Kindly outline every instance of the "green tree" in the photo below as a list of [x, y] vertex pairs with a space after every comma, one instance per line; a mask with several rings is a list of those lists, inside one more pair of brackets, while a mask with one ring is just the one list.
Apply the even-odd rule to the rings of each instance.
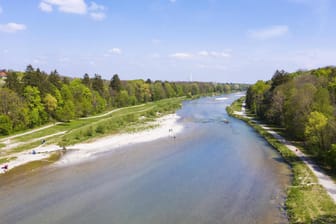
[[221, 93], [225, 90], [223, 90], [223, 85], [219, 84], [218, 83], [215, 87], [215, 91], [219, 93]]
[[122, 87], [120, 79], [118, 75], [119, 74], [114, 74], [116, 75], [113, 75], [112, 79], [111, 79], [109, 87], [113, 90], [117, 92], [120, 92]]
[[61, 121], [67, 122], [74, 118], [75, 116], [75, 107], [73, 102], [69, 100], [65, 100], [62, 106], [63, 107], [58, 107], [56, 111], [56, 115], [58, 120]]
[[25, 87], [24, 92], [24, 96], [26, 100], [29, 110], [29, 127], [34, 127], [34, 126], [43, 124], [47, 119], [47, 115], [44, 109], [43, 105], [41, 101], [40, 92], [37, 87], [33, 87], [29, 85]]
[[166, 94], [163, 87], [161, 82], [156, 81], [153, 85], [152, 87], [153, 89], [152, 91], [153, 101], [155, 101], [166, 98]]
[[106, 101], [97, 91], [93, 91], [92, 98], [92, 102], [93, 108], [95, 113], [99, 113], [104, 111], [106, 108]]
[[58, 105], [57, 99], [55, 97], [48, 93], [44, 98], [43, 101], [45, 105], [46, 110], [50, 115], [51, 117], [55, 117], [54, 112], [55, 112]]
[[325, 150], [327, 150], [329, 147], [327, 139], [327, 130], [328, 118], [322, 113], [315, 111], [314, 111], [309, 114], [308, 121], [305, 128], [305, 135], [306, 139], [311, 145], [315, 145], [318, 146], [318, 149]]
[[152, 84], [152, 80], [148, 78], [146, 81], [147, 84]]
[[286, 99], [286, 90], [287, 92], [289, 87], [286, 85], [279, 85], [281, 86], [277, 86], [274, 90], [271, 97], [271, 102], [269, 108], [266, 113], [266, 117], [269, 122], [283, 126], [284, 124], [284, 110]]
[[276, 70], [276, 71], [271, 80], [271, 88], [272, 90], [276, 88], [278, 86], [284, 83], [287, 83], [290, 79], [290, 75], [289, 77], [288, 73], [283, 70]]
[[75, 100], [73, 100], [75, 106], [75, 110], [76, 116], [80, 117], [84, 117], [87, 116], [93, 112], [92, 97], [92, 93], [90, 89], [83, 84], [82, 83], [80, 79], [75, 79], [70, 82], [70, 88], [72, 95]]
[[91, 88], [91, 80], [88, 74], [86, 73], [85, 73], [82, 80], [82, 83], [89, 88]]
[[140, 87], [141, 95], [141, 100], [142, 98], [141, 102], [147, 102], [151, 101], [152, 97], [152, 94], [150, 88], [150, 84], [146, 83], [142, 83]]
[[285, 122], [285, 126], [290, 134], [294, 137], [298, 139], [304, 139], [305, 125], [307, 121], [308, 116], [312, 110], [313, 100], [314, 96], [316, 92], [316, 89], [314, 85], [310, 83], [299, 83], [299, 85], [292, 89], [289, 97], [285, 104], [284, 118]]
[[265, 108], [263, 104], [263, 100], [264, 102], [266, 92], [270, 89], [270, 85], [267, 83], [261, 80], [259, 80], [259, 81], [248, 89], [247, 93], [246, 104], [247, 102], [247, 107], [251, 109], [252, 112], [261, 117], [264, 117], [265, 112], [266, 114]]
[[17, 104], [20, 100], [18, 96], [13, 90], [6, 88], [0, 88], [0, 114], [3, 114], [8, 115], [14, 112], [16, 108]]
[[22, 84], [19, 79], [18, 72], [10, 71], [7, 73], [7, 77], [5, 81], [5, 85], [4, 86], [14, 91], [20, 95], [24, 94], [23, 93], [22, 88]]
[[121, 90], [119, 95], [118, 96], [118, 106], [121, 107], [127, 106], [129, 103], [129, 96], [127, 91], [125, 90]]
[[101, 76], [97, 74], [96, 73], [94, 77], [91, 81], [92, 85], [92, 89], [96, 91], [102, 96], [104, 96], [104, 83]]
[[164, 87], [166, 94], [168, 98], [174, 97], [176, 96], [176, 92], [175, 91], [169, 82], [165, 81], [167, 82], [164, 82]]
[[0, 115], [0, 135], [7, 135], [11, 133], [12, 131], [12, 125], [13, 125], [9, 117], [10, 116], [4, 115]]
[[48, 77], [48, 81], [54, 86], [58, 89], [61, 89], [62, 85], [62, 81], [60, 76], [58, 72], [56, 71], [58, 70], [53, 70], [55, 71], [52, 71]]
[[18, 96], [14, 91], [7, 88], [0, 88], [0, 114], [5, 115], [9, 117], [11, 121], [13, 130], [22, 130], [26, 128], [28, 121], [28, 113], [27, 115], [28, 110], [27, 106], [21, 97]]
[[322, 113], [328, 116], [333, 116], [334, 109], [331, 103], [329, 92], [327, 89], [323, 88], [319, 88], [315, 94], [314, 99], [313, 105], [313, 109]]
[[56, 114], [57, 120], [61, 121], [65, 121], [65, 122], [69, 121], [75, 117], [75, 110], [74, 99], [69, 86], [64, 84], [63, 83], [61, 90], [61, 96], [58, 96], [56, 95], [58, 102], [58, 106], [56, 110]]
[[183, 86], [181, 84], [175, 83], [174, 84], [177, 97], [178, 96], [185, 96], [186, 95], [183, 90]]
[[191, 86], [191, 94], [194, 95], [198, 95], [200, 92], [199, 85], [198, 87], [197, 83], [193, 83]]

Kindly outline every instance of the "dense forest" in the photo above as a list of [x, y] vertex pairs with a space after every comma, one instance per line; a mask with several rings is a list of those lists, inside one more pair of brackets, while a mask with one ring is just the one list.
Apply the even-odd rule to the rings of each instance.
[[81, 78], [72, 78], [61, 76], [56, 70], [48, 74], [29, 65], [24, 72], [10, 71], [2, 71], [0, 92], [0, 135], [7, 135], [15, 132], [42, 125], [49, 122], [56, 121], [68, 121], [72, 119], [93, 115], [114, 108], [144, 103], [174, 97], [185, 96], [190, 97], [202, 94], [218, 93], [224, 93], [246, 89], [248, 85], [238, 84], [225, 84], [205, 82], [177, 82], [142, 80], [138, 80], [122, 81], [117, 74], [113, 75], [110, 80], [103, 80], [101, 76], [96, 73], [93, 78], [86, 74]]
[[250, 111], [263, 120], [269, 123], [284, 127], [286, 131], [286, 135], [296, 140], [303, 142], [304, 149], [314, 156], [328, 168], [336, 172], [336, 123], [335, 119], [336, 105], [336, 67], [327, 67], [306, 71], [299, 71], [292, 73], [288, 73], [284, 71], [276, 71], [274, 75], [270, 81], [259, 81], [248, 88], [246, 99], [246, 104]]

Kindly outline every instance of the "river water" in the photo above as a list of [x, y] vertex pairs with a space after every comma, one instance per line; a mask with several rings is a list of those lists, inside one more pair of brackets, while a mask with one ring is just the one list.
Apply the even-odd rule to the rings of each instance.
[[[124, 148], [110, 153], [106, 153], [91, 161], [66, 167], [46, 167], [18, 177], [1, 177], [0, 182], [0, 223], [9, 224], [63, 223], [70, 224], [114, 223], [119, 224], [170, 224], [175, 223], [192, 224], [205, 223], [209, 224], [226, 223], [234, 224], [255, 223], [288, 223], [282, 208], [284, 202], [285, 190], [290, 181], [290, 170], [278, 153], [274, 150], [246, 124], [234, 118], [229, 118], [225, 111], [225, 107], [238, 98], [239, 94], [228, 94], [217, 100], [214, 96], [186, 102], [178, 113], [181, 117], [181, 122], [185, 127], [184, 132], [177, 135], [176, 139], [168, 137], [148, 143], [143, 143]], [[230, 123], [224, 123], [225, 118]]]

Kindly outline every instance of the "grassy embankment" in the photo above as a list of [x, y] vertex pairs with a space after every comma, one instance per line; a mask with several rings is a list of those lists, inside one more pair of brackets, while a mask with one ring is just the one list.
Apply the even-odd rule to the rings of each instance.
[[[19, 152], [28, 151], [41, 145], [41, 139], [45, 139], [47, 144], [56, 144], [61, 146], [65, 146], [87, 141], [91, 141], [97, 138], [113, 134], [124, 132], [134, 132], [155, 127], [155, 125], [152, 121], [161, 116], [174, 112], [181, 107], [181, 102], [186, 98], [181, 97], [179, 98], [172, 98], [140, 105], [129, 107], [121, 108], [105, 115], [89, 117], [85, 119], [78, 119], [65, 123], [61, 123], [29, 134], [16, 137], [9, 140], [13, 143], [18, 143], [20, 144], [8, 150], [2, 150], [0, 156], [0, 164], [7, 162], [10, 160], [15, 159], [14, 155]], [[56, 161], [60, 156], [59, 152], [51, 155], [50, 158], [42, 161], [33, 162], [25, 165], [20, 168], [15, 168], [12, 172], [23, 169], [30, 170], [45, 164]], [[59, 135], [48, 137], [50, 135], [56, 134], [54, 133], [60, 133]], [[2, 144], [3, 148], [6, 145]]]
[[256, 130], [260, 135], [264, 137], [266, 141], [278, 151], [291, 167], [293, 175], [291, 186], [289, 186], [287, 191], [286, 208], [287, 213], [290, 223], [302, 224], [305, 223], [336, 223], [336, 206], [323, 187], [317, 183], [317, 179], [310, 169], [306, 166], [302, 160], [297, 157], [294, 153], [276, 139], [259, 125], [251, 120], [250, 118], [241, 116], [234, 113], [234, 111], [241, 111], [242, 103], [246, 100], [242, 97], [236, 101], [229, 107], [227, 109], [228, 114], [244, 121]]
[[59, 144], [63, 146], [75, 144], [81, 142], [90, 140], [95, 138], [118, 133], [123, 132], [135, 132], [156, 127], [151, 122], [155, 120], [155, 119], [164, 115], [172, 113], [179, 109], [184, 98], [175, 98], [173, 99], [167, 99], [151, 103], [148, 103], [138, 107], [127, 108], [123, 109], [111, 114], [110, 116], [102, 118], [96, 118], [91, 120], [80, 128], [74, 129], [62, 136], [58, 138]]

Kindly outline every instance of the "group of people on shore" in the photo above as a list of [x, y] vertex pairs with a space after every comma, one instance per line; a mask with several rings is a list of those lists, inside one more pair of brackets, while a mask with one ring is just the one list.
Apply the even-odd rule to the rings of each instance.
[[[1, 170], [4, 174], [5, 173], [7, 172], [9, 168], [8, 164], [4, 164], [1, 168]], [[41, 143], [42, 145], [46, 143], [46, 140], [44, 139], [42, 139]], [[31, 154], [35, 155], [36, 154], [38, 153], [34, 150], [32, 150]]]

